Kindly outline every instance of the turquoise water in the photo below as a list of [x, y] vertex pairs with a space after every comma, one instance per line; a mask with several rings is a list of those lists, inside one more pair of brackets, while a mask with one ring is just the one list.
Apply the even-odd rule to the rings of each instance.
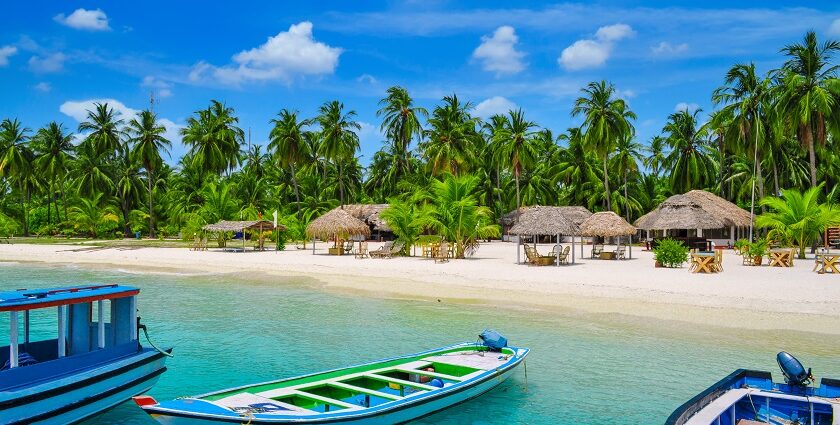
[[[840, 338], [825, 335], [726, 330], [680, 323], [636, 319], [615, 315], [589, 315], [419, 301], [390, 300], [326, 292], [299, 279], [216, 275], [207, 276], [145, 275], [105, 270], [94, 271], [70, 267], [49, 268], [0, 263], [0, 289], [41, 287], [99, 283], [119, 283], [141, 287], [140, 313], [155, 343], [175, 347], [175, 357], [168, 362], [169, 369], [150, 393], [161, 400], [244, 384], [297, 375], [472, 340], [483, 328], [492, 326], [510, 338], [512, 344], [530, 347], [527, 382], [523, 370], [493, 391], [473, 401], [423, 419], [417, 424], [660, 424], [676, 406], [740, 366], [775, 371], [774, 354], [781, 349], [791, 350], [819, 376], [840, 376]], [[155, 424], [131, 403], [126, 403], [84, 424]], [[33, 332], [53, 335], [54, 312], [48, 311]], [[8, 343], [8, 317], [0, 317], [0, 346]]]

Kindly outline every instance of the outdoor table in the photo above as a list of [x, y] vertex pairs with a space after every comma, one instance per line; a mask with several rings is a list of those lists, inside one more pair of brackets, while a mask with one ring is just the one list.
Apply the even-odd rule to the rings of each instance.
[[837, 274], [840, 273], [840, 270], [838, 270], [838, 265], [840, 265], [840, 254], [818, 254], [817, 257], [822, 260], [821, 262], [821, 266], [817, 272], [821, 274], [829, 272]]
[[770, 250], [768, 253], [768, 257], [770, 261], [770, 266], [781, 267], [790, 267], [791, 261], [791, 250], [784, 250], [778, 249], [776, 250]]
[[599, 255], [599, 259], [606, 260], [615, 260], [616, 256], [616, 252], [601, 252]]
[[692, 262], [694, 262], [696, 266], [693, 270], [694, 273], [715, 273], [713, 266], [715, 258], [715, 252], [701, 252], [692, 254]]
[[332, 248], [328, 248], [328, 251], [329, 255], [342, 255], [343, 253], [343, 248], [341, 247], [330, 247]]

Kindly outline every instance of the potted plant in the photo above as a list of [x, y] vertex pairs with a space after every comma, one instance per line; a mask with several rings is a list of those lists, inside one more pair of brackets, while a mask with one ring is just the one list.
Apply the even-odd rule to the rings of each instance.
[[669, 238], [658, 241], [657, 247], [653, 249], [655, 262], [661, 267], [665, 267], [672, 268], [681, 267], [684, 263], [688, 261], [688, 257], [689, 249], [679, 241]]
[[744, 238], [740, 239], [739, 239], [734, 243], [733, 248], [738, 255], [741, 255], [746, 249], [749, 245], [750, 244], [748, 240]]
[[747, 248], [747, 252], [753, 260], [753, 264], [757, 266], [761, 265], [763, 261], [763, 257], [767, 254], [769, 243], [767, 239], [761, 238], [749, 244]]

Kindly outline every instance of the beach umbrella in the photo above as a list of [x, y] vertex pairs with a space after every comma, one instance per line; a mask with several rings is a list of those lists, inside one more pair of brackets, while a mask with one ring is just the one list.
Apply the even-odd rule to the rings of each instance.
[[[631, 236], [636, 233], [637, 229], [615, 213], [610, 210], [605, 212], [599, 212], [595, 213], [585, 220], [580, 226], [580, 234], [583, 236], [598, 237], [610, 237]], [[630, 246], [630, 258], [632, 258], [632, 246]]]
[[340, 237], [348, 238], [351, 236], [361, 235], [366, 236], [370, 236], [370, 229], [368, 225], [342, 209], [334, 209], [313, 220], [306, 228], [306, 235], [313, 238], [313, 255], [314, 253], [314, 238], [318, 237], [324, 240], [334, 237], [336, 240]]

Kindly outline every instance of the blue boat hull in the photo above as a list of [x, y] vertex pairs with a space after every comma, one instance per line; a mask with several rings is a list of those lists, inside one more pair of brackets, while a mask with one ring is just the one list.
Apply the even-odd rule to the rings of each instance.
[[108, 409], [150, 389], [154, 385], [165, 370], [165, 356], [155, 350], [145, 349], [134, 354], [95, 368], [86, 369], [51, 380], [42, 381], [33, 385], [0, 392], [0, 416], [2, 424], [64, 424], [77, 422]]

